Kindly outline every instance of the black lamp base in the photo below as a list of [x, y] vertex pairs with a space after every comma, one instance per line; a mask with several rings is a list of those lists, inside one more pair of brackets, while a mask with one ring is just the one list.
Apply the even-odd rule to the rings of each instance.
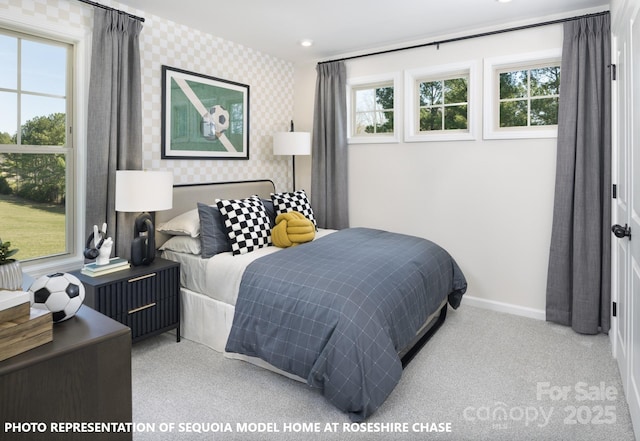
[[134, 266], [147, 265], [154, 261], [155, 255], [155, 231], [151, 215], [148, 213], [143, 213], [136, 218], [134, 228], [134, 238], [131, 245], [131, 264]]

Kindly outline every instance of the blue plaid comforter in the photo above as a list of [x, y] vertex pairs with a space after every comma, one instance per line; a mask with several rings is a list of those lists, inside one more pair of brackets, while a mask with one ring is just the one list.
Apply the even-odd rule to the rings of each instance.
[[339, 231], [309, 243], [283, 250], [258, 259], [248, 266], [243, 276], [235, 309], [235, 315], [226, 350], [260, 358], [280, 369], [306, 379], [308, 384], [321, 390], [325, 397], [338, 408], [348, 413], [351, 421], [362, 421], [374, 412], [385, 400], [400, 380], [402, 368], [398, 352], [408, 345], [428, 316], [435, 312], [447, 295], [450, 306], [457, 308], [467, 285], [465, 278], [455, 261], [444, 249], [425, 239], [383, 231], [363, 228], [353, 228]]

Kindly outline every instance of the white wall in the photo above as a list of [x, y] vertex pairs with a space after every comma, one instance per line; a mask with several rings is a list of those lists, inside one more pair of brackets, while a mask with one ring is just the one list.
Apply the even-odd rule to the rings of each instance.
[[[354, 144], [349, 147], [350, 174], [349, 189], [351, 225], [375, 227], [424, 237], [443, 245], [460, 264], [469, 282], [467, 296], [473, 303], [544, 319], [546, 278], [550, 240], [555, 172], [556, 139], [498, 140], [483, 140], [481, 130], [476, 141], [461, 141], [382, 144]], [[346, 61], [348, 78], [353, 78], [447, 64], [475, 60], [480, 68], [479, 82], [471, 87], [482, 87], [482, 68], [484, 58], [562, 48], [562, 24], [543, 27], [441, 45], [439, 49], [430, 47]], [[296, 69], [295, 114], [299, 125], [312, 120], [316, 65], [297, 65]], [[476, 117], [482, 118], [482, 103], [478, 103]], [[301, 169], [299, 181], [311, 173]], [[402, 130], [402, 121], [396, 121], [396, 127]]]

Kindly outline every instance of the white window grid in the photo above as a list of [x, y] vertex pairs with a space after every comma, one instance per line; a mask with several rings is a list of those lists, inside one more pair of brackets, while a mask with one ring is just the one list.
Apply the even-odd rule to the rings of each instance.
[[[400, 77], [400, 73], [390, 73], [364, 77], [352, 78], [348, 80], [347, 87], [348, 140], [349, 144], [374, 143], [395, 143], [399, 142], [399, 127], [403, 116], [398, 104], [398, 98], [401, 93]], [[393, 132], [375, 133], [356, 133], [356, 107], [355, 96], [358, 91], [377, 89], [382, 87], [392, 87], [394, 92], [393, 108], [389, 109], [375, 108], [365, 110], [374, 114], [381, 114], [385, 112], [393, 112], [394, 118], [394, 125]]]
[[[529, 70], [545, 66], [560, 65], [561, 59], [561, 49], [556, 49], [484, 59], [484, 126], [483, 135], [484, 139], [515, 139], [538, 138], [557, 138], [557, 125], [549, 126], [534, 126], [530, 125], [517, 127], [500, 127], [500, 119], [499, 115], [500, 105], [499, 74], [520, 70]], [[530, 118], [530, 104], [531, 94], [528, 92], [528, 118]], [[546, 98], [542, 96], [533, 98]]]
[[66, 95], [67, 135], [66, 146], [36, 146], [0, 145], [0, 153], [44, 153], [64, 153], [66, 158], [65, 230], [66, 238], [65, 252], [21, 261], [23, 270], [35, 276], [57, 270], [64, 270], [77, 267], [78, 262], [83, 262], [79, 243], [84, 243], [83, 234], [83, 221], [81, 216], [84, 212], [84, 188], [78, 188], [78, 182], [83, 182], [85, 175], [84, 170], [77, 165], [84, 161], [84, 144], [83, 139], [87, 132], [83, 128], [86, 123], [86, 113], [78, 103], [84, 102], [86, 96], [85, 75], [90, 54], [90, 30], [69, 29], [54, 22], [27, 18], [22, 19], [8, 18], [0, 12], [0, 27], [4, 33], [12, 33], [22, 34], [28, 39], [46, 41], [52, 44], [70, 45], [69, 54], [68, 82]]
[[[477, 63], [473, 61], [457, 63], [425, 68], [412, 69], [405, 71], [405, 112], [406, 118], [404, 122], [405, 128], [404, 142], [410, 142], [448, 141], [465, 140], [475, 140], [477, 136], [479, 119], [475, 110], [480, 99], [477, 75]], [[467, 101], [463, 103], [450, 103], [439, 105], [443, 109], [448, 106], [452, 106], [464, 104], [467, 106], [467, 129], [449, 129], [426, 131], [420, 131], [420, 118], [419, 83], [443, 81], [464, 77], [467, 81]]]

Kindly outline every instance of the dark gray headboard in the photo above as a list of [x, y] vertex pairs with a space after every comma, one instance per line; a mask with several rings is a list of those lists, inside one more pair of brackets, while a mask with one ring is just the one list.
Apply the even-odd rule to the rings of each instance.
[[[241, 181], [197, 184], [175, 185], [173, 191], [173, 208], [169, 210], [155, 212], [155, 224], [159, 225], [181, 214], [193, 209], [197, 208], [197, 203], [200, 202], [213, 205], [216, 199], [234, 199], [245, 198], [255, 194], [266, 199], [270, 199], [270, 194], [275, 192], [275, 184], [270, 180], [254, 180], [250, 181]], [[160, 243], [155, 243], [158, 246], [165, 241], [158, 237]]]

